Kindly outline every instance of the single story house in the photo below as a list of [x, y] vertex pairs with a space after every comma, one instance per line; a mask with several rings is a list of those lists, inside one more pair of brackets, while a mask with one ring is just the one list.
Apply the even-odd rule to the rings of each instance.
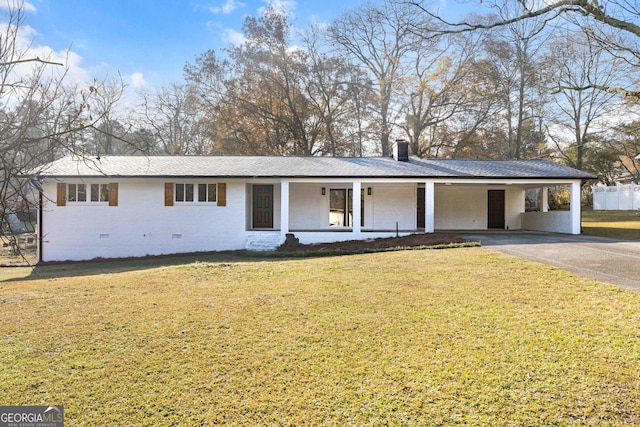
[[[580, 234], [580, 188], [582, 179], [592, 179], [592, 175], [548, 161], [538, 160], [512, 161], [426, 160], [408, 156], [406, 144], [402, 143], [394, 150], [394, 157], [337, 158], [329, 157], [221, 156], [107, 156], [99, 158], [65, 157], [46, 166], [35, 176], [41, 187], [39, 218], [39, 261], [81, 260], [242, 249], [269, 250], [281, 245], [288, 233], [293, 233], [301, 243], [312, 243], [384, 237], [422, 232], [461, 230], [535, 230]], [[571, 190], [571, 210], [562, 212], [525, 212], [525, 189], [546, 187], [566, 184]]]

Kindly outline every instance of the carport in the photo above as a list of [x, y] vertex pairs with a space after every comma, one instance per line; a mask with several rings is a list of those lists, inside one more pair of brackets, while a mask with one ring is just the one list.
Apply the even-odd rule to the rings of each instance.
[[[434, 229], [440, 231], [449, 230], [525, 230], [573, 234], [580, 234], [581, 205], [580, 200], [581, 179], [543, 179], [539, 178], [519, 179], [508, 179], [474, 178], [476, 179], [436, 180], [433, 193], [433, 200], [426, 200], [426, 206], [434, 206]], [[548, 207], [549, 188], [555, 186], [567, 186], [570, 192], [570, 209], [566, 211], [551, 211]], [[529, 189], [539, 189], [538, 211], [527, 212], [525, 204], [525, 191]]]

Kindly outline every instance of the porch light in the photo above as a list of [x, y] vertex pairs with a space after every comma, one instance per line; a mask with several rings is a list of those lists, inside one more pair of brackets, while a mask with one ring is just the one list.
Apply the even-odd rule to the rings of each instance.
[[371, 196], [372, 194], [372, 187], [368, 187], [367, 190], [367, 195]]
[[326, 190], [325, 187], [322, 187], [321, 190], [321, 194], [324, 195], [326, 194]]

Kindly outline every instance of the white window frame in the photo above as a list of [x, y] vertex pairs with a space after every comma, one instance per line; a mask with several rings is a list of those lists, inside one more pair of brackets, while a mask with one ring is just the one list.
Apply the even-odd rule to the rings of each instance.
[[[66, 194], [66, 203], [73, 205], [103, 205], [109, 203], [109, 183], [94, 183], [82, 182], [80, 183], [67, 183]], [[79, 200], [82, 193], [80, 191], [80, 187], [84, 187], [84, 200]], [[94, 200], [94, 193], [96, 193], [96, 200]], [[97, 187], [97, 193], [93, 191]]]
[[[174, 196], [173, 194], [174, 203], [181, 205], [212, 205], [217, 204], [218, 185], [217, 183], [195, 182], [179, 182], [174, 184]], [[205, 186], [205, 200], [200, 200], [200, 190], [201, 186]], [[188, 200], [188, 188], [191, 189], [190, 195], [192, 200]]]
[[[71, 204], [80, 203], [78, 204], [86, 203], [88, 198], [87, 185], [86, 183], [67, 183], [66, 195], [67, 203], [73, 203]], [[80, 200], [80, 195], [84, 192], [84, 200]], [[83, 186], [84, 190], [82, 193], [80, 190]]]

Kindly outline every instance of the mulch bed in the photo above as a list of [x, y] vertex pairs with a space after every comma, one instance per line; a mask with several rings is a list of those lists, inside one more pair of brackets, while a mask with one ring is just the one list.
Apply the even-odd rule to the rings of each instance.
[[407, 236], [361, 240], [353, 240], [340, 242], [316, 244], [301, 244], [296, 242], [290, 238], [277, 250], [280, 252], [291, 252], [320, 251], [324, 250], [331, 251], [343, 251], [348, 252], [404, 247], [438, 246], [459, 243], [465, 243], [466, 241], [458, 236], [448, 234], [430, 233], [424, 234], [412, 234]]

